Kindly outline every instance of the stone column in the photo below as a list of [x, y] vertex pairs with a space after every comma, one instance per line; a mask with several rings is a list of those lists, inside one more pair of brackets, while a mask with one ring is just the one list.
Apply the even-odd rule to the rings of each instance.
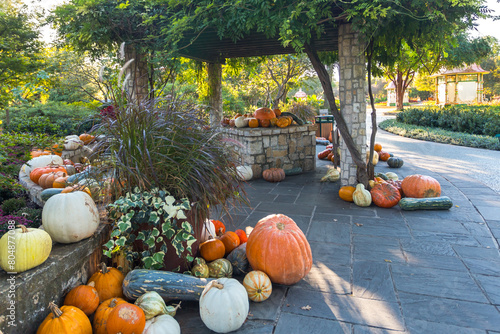
[[[356, 145], [363, 158], [366, 156], [366, 101], [365, 86], [366, 76], [365, 55], [364, 50], [366, 44], [362, 41], [358, 32], [352, 30], [351, 24], [342, 24], [339, 28], [339, 69], [340, 79], [339, 88], [340, 110]], [[341, 138], [341, 159], [340, 163], [341, 171], [341, 186], [350, 185], [355, 186], [357, 183], [357, 167], [353, 160], [345, 143]]]
[[209, 90], [208, 103], [210, 108], [209, 112], [210, 122], [210, 126], [220, 126], [221, 121], [223, 117], [222, 90], [222, 64], [218, 63], [208, 63], [207, 71], [208, 73], [208, 80]]
[[134, 59], [134, 61], [126, 67], [126, 75], [121, 79], [123, 80], [128, 77], [127, 82], [124, 83], [126, 89], [132, 101], [137, 104], [140, 104], [148, 98], [149, 89], [148, 84], [149, 86], [148, 77], [149, 79], [147, 63], [145, 55], [138, 53], [133, 45], [127, 44], [125, 47], [125, 65], [130, 59]]

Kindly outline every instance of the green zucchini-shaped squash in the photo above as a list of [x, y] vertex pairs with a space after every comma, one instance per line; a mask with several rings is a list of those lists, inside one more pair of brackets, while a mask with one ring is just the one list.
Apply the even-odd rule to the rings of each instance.
[[301, 167], [297, 167], [293, 168], [284, 170], [286, 176], [297, 175], [302, 174], [303, 171]]
[[40, 197], [42, 201], [46, 201], [51, 197], [54, 195], [59, 194], [63, 191], [63, 188], [46, 188], [48, 189], [44, 189], [40, 194]]
[[440, 197], [418, 198], [405, 198], [401, 199], [398, 203], [402, 210], [410, 211], [417, 210], [446, 210], [452, 208], [453, 204], [450, 198], [446, 196], [442, 196]]
[[86, 178], [87, 177], [89, 176], [90, 172], [90, 168], [89, 168], [84, 171], [79, 173], [77, 173], [68, 177], [66, 181], [68, 182], [66, 183], [74, 183]]
[[196, 301], [200, 299], [200, 296], [206, 285], [213, 279], [198, 278], [190, 275], [186, 275], [167, 271], [140, 269], [136, 269], [128, 273], [123, 282], [123, 294], [129, 299], [135, 300], [145, 293], [151, 291], [155, 291], [166, 300], [187, 300]]
[[374, 177], [379, 177], [386, 181], [390, 179], [383, 173], [378, 173], [374, 175], [376, 176]]
[[304, 121], [294, 114], [289, 112], [282, 112], [280, 116], [288, 116], [292, 117], [293, 120], [299, 125], [304, 125], [305, 123]]

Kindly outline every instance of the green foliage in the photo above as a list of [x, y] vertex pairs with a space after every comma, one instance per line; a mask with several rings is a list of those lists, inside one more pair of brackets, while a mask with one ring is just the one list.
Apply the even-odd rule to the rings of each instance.
[[41, 226], [42, 224], [42, 208], [41, 208], [24, 207], [13, 213], [14, 216], [24, 217], [31, 222], [28, 226], [30, 227], [37, 228]]
[[296, 115], [301, 119], [307, 121], [314, 122], [315, 116], [318, 115], [316, 107], [304, 99], [298, 99], [294, 98], [286, 104], [280, 104], [280, 110], [283, 112], [289, 112]]
[[125, 251], [126, 258], [131, 264], [147, 269], [162, 269], [164, 265], [164, 258], [167, 252], [167, 243], [172, 245], [179, 257], [184, 256], [186, 261], [190, 263], [195, 259], [191, 246], [196, 242], [193, 226], [187, 220], [188, 213], [191, 208], [189, 200], [185, 198], [177, 200], [166, 191], [154, 188], [147, 192], [142, 192], [137, 188], [108, 206], [110, 217], [115, 220], [114, 228], [111, 234], [111, 238], [105, 245], [104, 255], [111, 257], [112, 253], [121, 249]]
[[451, 106], [443, 108], [415, 108], [406, 110], [397, 114], [397, 120], [404, 123], [418, 125], [426, 127], [437, 127], [451, 131], [490, 136], [494, 136], [500, 133], [500, 107], [474, 106]]
[[4, 203], [0, 206], [5, 215], [9, 215], [12, 213], [17, 211], [22, 208], [26, 206], [26, 201], [22, 198], [12, 198], [2, 202]]
[[490, 73], [484, 75], [483, 78], [484, 82], [483, 85], [485, 97], [489, 99], [496, 96], [500, 96], [500, 53], [497, 46], [495, 51], [487, 58], [480, 63], [481, 67], [486, 70], [490, 72]]
[[500, 143], [498, 139], [494, 137], [457, 132], [437, 128], [412, 125], [400, 122], [394, 119], [390, 119], [384, 121], [379, 124], [380, 128], [386, 131], [406, 137], [423, 140], [456, 145], [494, 150], [500, 150]]

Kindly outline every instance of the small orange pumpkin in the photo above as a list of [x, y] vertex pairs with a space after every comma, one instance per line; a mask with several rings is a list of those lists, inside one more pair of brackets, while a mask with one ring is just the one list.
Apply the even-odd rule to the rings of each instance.
[[79, 139], [82, 140], [85, 145], [86, 145], [92, 142], [95, 138], [95, 136], [86, 133], [79, 135]]
[[38, 157], [40, 156], [45, 155], [49, 155], [52, 153], [49, 151], [39, 149], [35, 149], [30, 152], [31, 159], [32, 158]]
[[256, 118], [250, 117], [252, 118], [248, 118], [248, 122], [249, 122], [248, 124], [250, 128], [255, 128], [259, 126], [259, 122]]
[[276, 117], [279, 117], [281, 114], [281, 110], [278, 108], [274, 108], [276, 109], [273, 109], [274, 114], [275, 112]]
[[374, 146], [374, 150], [378, 152], [382, 151], [382, 145], [378, 143], [375, 143]]
[[106, 330], [108, 334], [114, 334], [118, 333], [123, 334], [142, 334], [145, 327], [146, 320], [144, 311], [138, 306], [130, 303], [123, 303], [118, 305], [110, 312], [108, 317], [106, 326]]
[[248, 241], [247, 235], [245, 231], [241, 229], [238, 229], [234, 231], [238, 236], [240, 240], [240, 245]]
[[286, 127], [290, 125], [289, 119], [286, 117], [280, 117], [277, 122], [277, 126], [281, 128], [282, 128]]
[[225, 253], [225, 248], [224, 244], [221, 240], [217, 239], [211, 239], [202, 243], [199, 248], [200, 252], [200, 254], [206, 261], [210, 262], [220, 258], [224, 257]]
[[349, 202], [353, 202], [353, 194], [356, 189], [355, 187], [351, 186], [344, 186], [340, 188], [339, 193], [339, 197], [343, 200]]
[[117, 306], [124, 303], [128, 303], [124, 299], [120, 298], [111, 298], [101, 303], [95, 312], [93, 322], [93, 330], [94, 330], [93, 334], [107, 334], [106, 330], [106, 326], [109, 315], [110, 312]]
[[67, 175], [65, 176], [61, 176], [57, 178], [53, 181], [52, 187], [55, 188], [65, 188], [66, 186], [66, 182], [68, 177]]
[[61, 193], [70, 193], [76, 191], [82, 191], [86, 193], [90, 196], [92, 196], [90, 189], [87, 187], [82, 185], [76, 184], [77, 185], [68, 186], [63, 189]]
[[280, 182], [284, 180], [285, 178], [285, 174], [283, 169], [281, 168], [272, 168], [265, 170], [262, 172], [262, 176], [266, 181], [271, 182]]
[[224, 224], [221, 221], [217, 220], [212, 220], [214, 219], [210, 220], [214, 225], [217, 237], [218, 236], [220, 236], [224, 234], [226, 230], [226, 228]]
[[44, 174], [39, 178], [38, 183], [41, 187], [45, 189], [53, 187], [53, 183], [57, 178], [62, 177], [67, 177], [67, 174], [63, 172], [52, 172], [50, 173]]
[[274, 127], [277, 126], [278, 118], [272, 118], [270, 121], [270, 126]]
[[260, 119], [258, 120], [259, 122], [259, 126], [262, 127], [266, 127], [266, 128], [270, 126], [271, 124], [270, 119]]
[[30, 174], [30, 178], [33, 182], [38, 184], [39, 180], [42, 175], [47, 174], [51, 172], [62, 172], [66, 173], [67, 172], [65, 167], [63, 166], [58, 165], [54, 164], [49, 164], [48, 166], [40, 167], [38, 167], [32, 170]]
[[104, 301], [111, 298], [124, 298], [122, 287], [122, 283], [124, 279], [124, 275], [117, 269], [111, 267], [109, 268], [103, 263], [100, 264], [101, 269], [92, 275], [87, 283], [88, 284], [94, 282], [99, 298], [100, 302]]
[[386, 152], [382, 151], [380, 151], [379, 153], [378, 151], [379, 157], [379, 159], [382, 161], [386, 161], [390, 158], [390, 154]]
[[235, 232], [229, 231], [221, 235], [220, 239], [223, 243], [225, 248], [225, 253], [224, 255], [226, 256], [237, 247], [239, 246], [240, 242], [240, 240], [238, 236]]
[[36, 333], [39, 334], [56, 334], [54, 333], [65, 334], [77, 333], [86, 334], [92, 334], [92, 327], [90, 321], [83, 311], [76, 307], [66, 305], [58, 308], [56, 304], [52, 302], [49, 303], [49, 308], [51, 312], [40, 325]]
[[74, 306], [78, 308], [84, 312], [88, 317], [96, 310], [99, 305], [99, 296], [94, 286], [96, 283], [92, 282], [87, 285], [81, 285], [74, 288], [67, 294], [64, 300], [64, 305]]

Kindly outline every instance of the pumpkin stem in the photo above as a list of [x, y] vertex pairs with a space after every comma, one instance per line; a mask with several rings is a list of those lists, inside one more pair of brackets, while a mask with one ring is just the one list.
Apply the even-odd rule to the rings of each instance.
[[25, 233], [29, 232], [27, 228], [25, 227], [27, 226], [22, 225], [18, 225], [15, 227], [21, 228], [22, 232], [21, 230], [21, 233]]
[[95, 287], [95, 281], [91, 281], [91, 282], [87, 284], [88, 286], [96, 288]]
[[223, 289], [224, 287], [225, 286], [217, 281], [213, 281], [215, 282], [212, 284], [212, 287], [215, 287], [219, 289]]
[[113, 298], [109, 305], [109, 308], [114, 308], [116, 305], [117, 299], [115, 298]]
[[174, 303], [175, 306], [175, 309], [174, 310], [176, 311], [181, 308], [181, 301], [179, 301], [179, 303], [175, 305]]
[[108, 270], [106, 265], [103, 261], [100, 265], [101, 267], [102, 274], [104, 274], [108, 273]]
[[279, 230], [284, 230], [285, 228], [285, 224], [284, 224], [280, 222], [281, 223], [277, 223], [277, 225], [276, 225]]
[[56, 318], [60, 317], [63, 313], [54, 302], [50, 302], [49, 304], [49, 308], [53, 314], [55, 318]]

